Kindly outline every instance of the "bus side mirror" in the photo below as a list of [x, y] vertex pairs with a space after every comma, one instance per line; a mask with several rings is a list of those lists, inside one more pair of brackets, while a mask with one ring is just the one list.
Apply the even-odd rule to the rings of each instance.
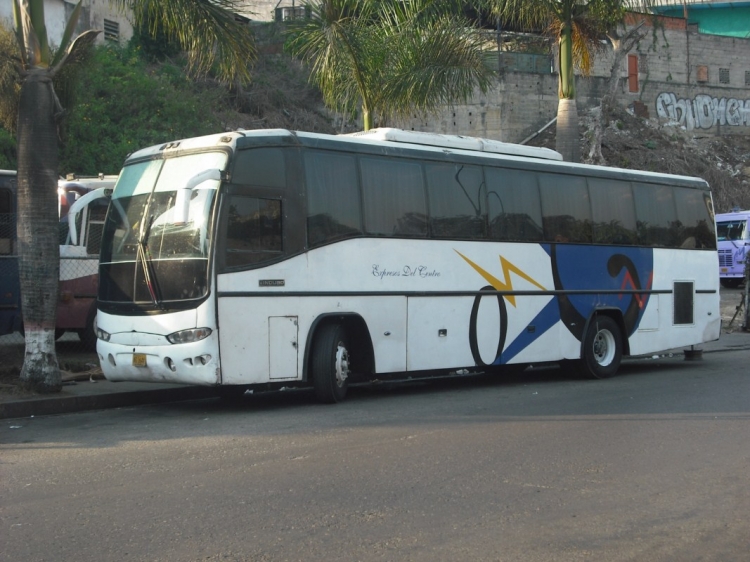
[[182, 225], [186, 224], [189, 214], [189, 205], [193, 189], [205, 181], [214, 180], [218, 181], [221, 180], [221, 171], [217, 169], [209, 169], [201, 172], [190, 178], [183, 187], [177, 189], [176, 194], [172, 224], [175, 225]]

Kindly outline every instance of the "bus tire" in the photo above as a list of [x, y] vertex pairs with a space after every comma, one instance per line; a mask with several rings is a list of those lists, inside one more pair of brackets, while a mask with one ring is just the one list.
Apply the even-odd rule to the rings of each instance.
[[96, 351], [96, 347], [97, 339], [95, 329], [96, 331], [96, 307], [93, 307], [88, 316], [85, 328], [81, 329], [77, 331], [81, 344], [86, 351]]
[[582, 343], [582, 354], [578, 364], [579, 368], [585, 375], [600, 379], [609, 378], [615, 375], [619, 367], [622, 357], [623, 348], [621, 331], [617, 323], [610, 317], [602, 315], [592, 317]]
[[348, 347], [348, 341], [343, 325], [333, 323], [321, 326], [315, 336], [311, 353], [311, 373], [316, 396], [319, 401], [325, 403], [337, 403], [345, 398], [348, 386], [349, 368], [350, 363]]

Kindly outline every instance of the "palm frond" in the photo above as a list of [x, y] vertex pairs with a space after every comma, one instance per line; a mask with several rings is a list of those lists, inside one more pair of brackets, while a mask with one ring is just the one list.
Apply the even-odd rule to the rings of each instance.
[[113, 0], [120, 8], [131, 7], [133, 11], [135, 24], [141, 26], [151, 23], [150, 33], [156, 33], [159, 25], [171, 40], [176, 41], [188, 54], [189, 72], [196, 75], [206, 75], [213, 70], [221, 81], [232, 83], [248, 83], [251, 78], [251, 67], [257, 56], [254, 38], [249, 28], [244, 24], [236, 20], [233, 13], [234, 2], [229, 0], [139, 0]]

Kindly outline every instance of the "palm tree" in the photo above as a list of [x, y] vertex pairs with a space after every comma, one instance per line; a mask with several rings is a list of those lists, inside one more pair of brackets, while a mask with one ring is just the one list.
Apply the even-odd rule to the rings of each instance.
[[578, 130], [578, 118], [575, 100], [575, 67], [585, 76], [590, 74], [594, 55], [605, 47], [602, 38], [609, 36], [624, 22], [628, 11], [647, 12], [653, 5], [660, 4], [659, 0], [479, 0], [481, 6], [488, 8], [503, 23], [514, 25], [526, 30], [543, 30], [556, 40], [558, 49], [559, 76], [556, 148], [567, 161], [579, 162], [580, 158], [580, 148]]
[[58, 170], [57, 123], [63, 113], [53, 87], [52, 79], [68, 61], [73, 61], [78, 53], [91, 44], [98, 32], [90, 31], [71, 41], [81, 5], [77, 5], [66, 27], [59, 50], [53, 54], [48, 42], [44, 19], [44, 0], [14, 0], [13, 8], [16, 37], [19, 46], [22, 81], [18, 103], [17, 137], [18, 141], [18, 236], [19, 274], [22, 291], [21, 298], [26, 346], [21, 378], [25, 385], [39, 392], [55, 392], [61, 389], [61, 379], [54, 346], [55, 319], [58, 294], [59, 264], [59, 245], [57, 207], [57, 176]]
[[561, 153], [566, 161], [579, 162], [580, 156], [574, 68], [578, 68], [584, 76], [590, 73], [594, 52], [602, 48], [601, 38], [612, 17], [619, 17], [619, 8], [616, 13], [612, 11], [624, 3], [620, 0], [592, 0], [588, 1], [574, 0], [489, 0], [489, 8], [502, 23], [526, 30], [543, 31], [555, 39], [558, 50], [559, 72], [556, 150]]
[[132, 10], [134, 26], [146, 29], [154, 37], [163, 32], [169, 40], [180, 46], [188, 55], [188, 72], [193, 75], [204, 75], [212, 73], [222, 82], [240, 88], [251, 81], [251, 68], [257, 57], [253, 36], [246, 25], [236, 20], [233, 10], [238, 3], [233, 0], [109, 0], [119, 8]]
[[[18, 240], [19, 266], [26, 347], [21, 379], [27, 387], [40, 392], [55, 392], [61, 389], [61, 379], [54, 344], [55, 319], [58, 296], [59, 262], [57, 201], [58, 149], [58, 123], [63, 111], [53, 86], [53, 78], [67, 65], [74, 64], [79, 54], [91, 44], [99, 31], [88, 31], [71, 40], [82, 5], [80, 0], [66, 25], [59, 49], [55, 53], [49, 46], [44, 17], [44, 0], [13, 0], [15, 34], [20, 49], [21, 85], [18, 103], [17, 137], [18, 145]], [[113, 0], [122, 6], [133, 6], [137, 23], [147, 17], [161, 22], [161, 27], [189, 51], [191, 70], [196, 73], [204, 73], [215, 66], [220, 79], [239, 85], [249, 80], [249, 64], [255, 56], [254, 43], [248, 29], [238, 23], [226, 8], [232, 3], [227, 0]]]
[[432, 0], [414, 0], [408, 3], [397, 0], [321, 0], [309, 5], [311, 18], [290, 28], [287, 51], [311, 65], [311, 80], [318, 85], [329, 108], [352, 116], [361, 110], [365, 130], [370, 129], [377, 118], [381, 124], [391, 118], [405, 117], [413, 112], [427, 113], [452, 102], [468, 99], [478, 87], [484, 94], [490, 86], [493, 74], [482, 62], [480, 40], [451, 2]]

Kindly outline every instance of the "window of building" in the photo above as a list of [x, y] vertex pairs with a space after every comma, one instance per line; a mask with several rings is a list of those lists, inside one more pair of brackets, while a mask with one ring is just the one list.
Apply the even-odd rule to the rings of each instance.
[[750, 71], [745, 71], [745, 86], [750, 86]]
[[110, 41], [119, 42], [119, 22], [111, 20], [105, 18], [103, 23], [104, 27], [104, 36], [105, 40]]
[[638, 55], [630, 54], [628, 57], [628, 92], [639, 92], [638, 69]]
[[305, 6], [289, 6], [285, 7], [281, 7], [275, 8], [274, 13], [275, 21], [281, 22], [306, 19], [310, 17], [310, 9]]
[[696, 68], [696, 81], [702, 83], [708, 82], [709, 73], [708, 72], [708, 67], [705, 65], [698, 65]]
[[719, 82], [722, 84], [729, 84], [730, 82], [730, 76], [729, 69], [727, 68], [720, 68], [719, 71]]

